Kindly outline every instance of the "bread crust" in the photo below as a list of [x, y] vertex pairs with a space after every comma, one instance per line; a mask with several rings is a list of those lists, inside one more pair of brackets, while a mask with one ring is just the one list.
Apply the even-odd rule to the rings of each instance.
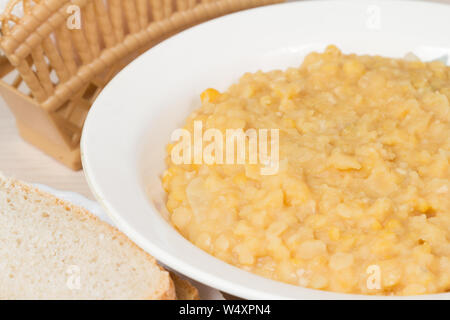
[[162, 268], [153, 257], [138, 246], [115, 227], [101, 220], [96, 216], [87, 210], [64, 200], [60, 199], [49, 193], [43, 191], [38, 188], [24, 182], [14, 179], [4, 177], [0, 172], [0, 184], [6, 184], [7, 187], [14, 188], [19, 188], [24, 192], [30, 195], [32, 194], [36, 194], [49, 200], [52, 201], [55, 206], [62, 206], [69, 209], [76, 217], [83, 221], [87, 219], [92, 223], [106, 227], [111, 233], [122, 241], [127, 243], [136, 251], [144, 254], [149, 263], [157, 266], [162, 274], [160, 284], [155, 293], [149, 293], [149, 295], [145, 297], [135, 297], [139, 300], [176, 300], [176, 292], [174, 283], [168, 271]]
[[176, 274], [172, 272], [170, 272], [170, 274], [175, 285], [176, 294], [178, 300], [199, 300], [200, 298], [198, 290], [188, 281], [182, 278]]

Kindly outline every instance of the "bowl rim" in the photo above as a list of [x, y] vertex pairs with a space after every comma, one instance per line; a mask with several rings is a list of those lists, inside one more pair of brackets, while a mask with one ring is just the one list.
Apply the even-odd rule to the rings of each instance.
[[[103, 95], [107, 94], [111, 85], [133, 65], [146, 58], [145, 52], [118, 73], [102, 91], [90, 110], [86, 119], [81, 140], [81, 158], [87, 182], [95, 197], [118, 228], [138, 245], [151, 254], [158, 260], [193, 279], [237, 296], [242, 296], [241, 292], [245, 291], [244, 296], [250, 299], [279, 299], [285, 297], [271, 293], [262, 293], [241, 285], [235, 281], [225, 280], [219, 277], [207, 278], [211, 276], [204, 271], [191, 268], [189, 263], [175, 256], [164, 252], [128, 225], [122, 215], [105, 196], [100, 182], [96, 181], [89, 155], [84, 151], [90, 148], [88, 138], [93, 116], [96, 110], [97, 103]], [[383, 0], [345, 0], [335, 1], [326, 0], [322, 1], [309, 1], [289, 2], [248, 9], [234, 13], [205, 22], [183, 31], [169, 38], [147, 51], [163, 50], [167, 46], [188, 34], [194, 33], [206, 28], [211, 25], [234, 19], [235, 17], [250, 14], [254, 12], [268, 10], [275, 6], [291, 7], [322, 6], [327, 4], [334, 5], [341, 3], [360, 3], [383, 5], [400, 4], [406, 6], [419, 6], [434, 7], [439, 10], [444, 8], [450, 12], [450, 6], [440, 3], [435, 3], [415, 1]], [[280, 287], [290, 287], [302, 293], [302, 299], [369, 299], [373, 300], [386, 299], [450, 299], [450, 293], [443, 293], [414, 296], [388, 296], [341, 293], [310, 289], [283, 283], [252, 274], [233, 266], [240, 274], [258, 278], [268, 284], [271, 283]], [[221, 260], [214, 258], [224, 265], [230, 266]], [[161, 213], [148, 207], [158, 215]], [[187, 244], [191, 244], [188, 240], [184, 239]]]

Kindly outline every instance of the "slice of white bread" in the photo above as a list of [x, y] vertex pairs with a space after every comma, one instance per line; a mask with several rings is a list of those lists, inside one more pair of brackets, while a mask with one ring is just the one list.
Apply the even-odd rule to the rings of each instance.
[[161, 268], [153, 258], [138, 247], [119, 231], [85, 210], [16, 180], [5, 178], [0, 173], [0, 299], [176, 299], [176, 294], [174, 285], [168, 272]]

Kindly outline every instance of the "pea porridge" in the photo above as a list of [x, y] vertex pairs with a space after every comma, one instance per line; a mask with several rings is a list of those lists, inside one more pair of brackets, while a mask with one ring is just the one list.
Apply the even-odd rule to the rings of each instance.
[[184, 128], [193, 134], [195, 122], [201, 121], [204, 128], [216, 128], [225, 134], [226, 129], [279, 129], [279, 170], [273, 175], [260, 175], [261, 164], [247, 163], [241, 164], [175, 164], [170, 155], [175, 143], [168, 145], [168, 168], [162, 176], [171, 222], [184, 237], [205, 251], [230, 264], [268, 278], [310, 288], [339, 292], [387, 295], [412, 295], [450, 291], [450, 172], [449, 167], [450, 145], [450, 68], [439, 62], [426, 63], [416, 60], [395, 59], [373, 56], [344, 55], [335, 46], [330, 46], [322, 53], [310, 53], [301, 66], [281, 71], [247, 73], [224, 93], [210, 88], [201, 95], [203, 105], [188, 118]]

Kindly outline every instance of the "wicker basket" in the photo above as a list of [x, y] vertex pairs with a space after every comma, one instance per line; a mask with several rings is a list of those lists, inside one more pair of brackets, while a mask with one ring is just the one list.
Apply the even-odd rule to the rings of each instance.
[[[0, 93], [14, 114], [20, 134], [26, 140], [69, 167], [75, 170], [81, 169], [80, 152], [79, 143], [84, 122], [91, 105], [100, 92], [115, 74], [140, 54], [169, 36], [188, 27], [218, 16], [248, 8], [279, 2], [283, 0], [64, 0], [12, 0], [0, 18], [1, 28], [0, 48], [4, 51], [5, 57], [0, 58]], [[81, 24], [75, 28], [69, 27], [69, 19], [76, 18], [77, 8]], [[14, 14], [19, 6], [23, 12], [19, 17]]]

